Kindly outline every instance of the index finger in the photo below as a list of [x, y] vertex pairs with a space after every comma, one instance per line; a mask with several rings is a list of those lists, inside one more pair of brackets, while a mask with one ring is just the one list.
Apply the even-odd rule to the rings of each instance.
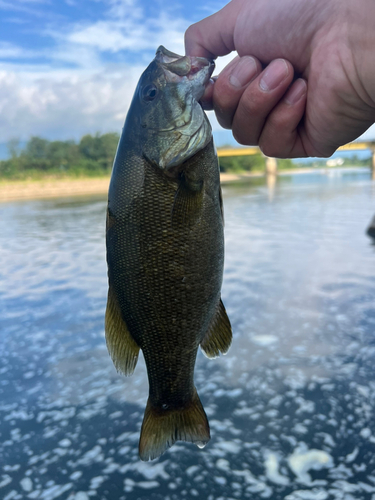
[[190, 26], [185, 33], [185, 45], [186, 55], [210, 58], [214, 58], [228, 54], [235, 49], [233, 35], [239, 9], [239, 3], [231, 2], [222, 9], [216, 13]]

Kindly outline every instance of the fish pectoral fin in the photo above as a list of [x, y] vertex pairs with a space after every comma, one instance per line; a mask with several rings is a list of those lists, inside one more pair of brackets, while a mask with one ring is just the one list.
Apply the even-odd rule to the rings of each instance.
[[110, 285], [108, 292], [108, 297], [105, 318], [105, 333], [107, 346], [108, 350], [116, 369], [123, 374], [128, 376], [133, 373], [137, 363], [139, 351], [139, 347], [132, 337], [122, 316], [120, 308], [114, 292]]
[[224, 306], [221, 299], [220, 300], [216, 313], [213, 318], [206, 334], [200, 345], [201, 349], [208, 358], [214, 358], [219, 356], [220, 352], [225, 355], [228, 351], [232, 341], [232, 334], [231, 325]]
[[194, 181], [188, 178], [183, 173], [177, 190], [176, 191], [171, 215], [172, 221], [172, 227], [174, 228], [182, 226], [190, 226], [196, 223], [201, 214], [201, 211], [203, 199], [203, 181]]
[[198, 447], [203, 448], [210, 439], [210, 431], [207, 417], [196, 390], [191, 402], [183, 408], [179, 409], [168, 409], [164, 410], [153, 407], [149, 399], [148, 400], [142, 425], [139, 446], [139, 455], [142, 461], [152, 460], [158, 457], [162, 454], [178, 440], [195, 443]]

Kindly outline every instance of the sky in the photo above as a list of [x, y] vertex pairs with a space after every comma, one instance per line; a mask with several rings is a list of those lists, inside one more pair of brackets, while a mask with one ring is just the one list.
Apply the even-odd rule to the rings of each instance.
[[[225, 5], [226, 0], [173, 0], [36, 0], [0, 0], [0, 158], [5, 155], [7, 141], [15, 137], [26, 142], [33, 134], [52, 140], [78, 139], [86, 133], [120, 132], [136, 85], [140, 75], [153, 58], [157, 47], [161, 44], [173, 52], [184, 54], [183, 38], [186, 28], [191, 24], [215, 12]], [[210, 114], [216, 145], [235, 144], [230, 132], [221, 129], [212, 113]], [[217, 60], [217, 74], [229, 61], [234, 54]], [[364, 135], [368, 139], [375, 137], [375, 131], [373, 127]]]
[[[4, 146], [12, 137], [25, 141], [35, 134], [48, 139], [78, 139], [86, 133], [120, 132], [136, 85], [140, 75], [152, 59], [158, 46], [162, 44], [171, 51], [184, 54], [184, 33], [188, 26], [225, 6], [226, 1], [209, 1], [191, 0], [187, 1], [141, 0], [0, 0], [0, 142]], [[231, 141], [231, 134], [225, 130], [221, 132], [216, 120], [211, 120], [221, 143]], [[233, 56], [219, 63], [220, 70]]]

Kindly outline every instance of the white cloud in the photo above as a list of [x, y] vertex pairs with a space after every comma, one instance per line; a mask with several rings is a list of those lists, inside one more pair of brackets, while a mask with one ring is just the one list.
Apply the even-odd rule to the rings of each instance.
[[[0, 43], [0, 57], [5, 58], [0, 75], [0, 142], [5, 142], [15, 136], [24, 140], [33, 135], [40, 135], [49, 138], [77, 138], [88, 132], [115, 130], [120, 131], [136, 85], [140, 75], [152, 57], [152, 53], [160, 43], [166, 44], [170, 50], [183, 52], [183, 35], [188, 23], [181, 19], [171, 19], [163, 13], [158, 19], [143, 19], [139, 8], [135, 8], [132, 1], [119, 2], [114, 0], [110, 2], [108, 18], [91, 24], [63, 26], [59, 31], [50, 29], [43, 33], [53, 39], [49, 49], [44, 48], [38, 51], [27, 50], [12, 44]], [[120, 53], [124, 61], [120, 64], [107, 64], [105, 51]], [[129, 62], [129, 50], [137, 57], [136, 62]], [[39, 58], [38, 63], [33, 63], [33, 58]], [[127, 17], [130, 9], [132, 15]], [[112, 19], [116, 14], [117, 20]]]
[[71, 74], [55, 78], [39, 78], [25, 85], [18, 73], [0, 72], [0, 142], [4, 142], [13, 137], [27, 138], [31, 135], [40, 135], [45, 137], [66, 139], [71, 138], [77, 138], [88, 132], [115, 130], [120, 131], [136, 84], [143, 68], [137, 67], [128, 68], [123, 67], [120, 74], [104, 68], [99, 72], [88, 76]]
[[34, 16], [43, 17], [43, 12], [40, 8], [35, 8], [34, 4], [40, 5], [48, 2], [42, 0], [16, 1], [0, 0], [0, 9], [6, 11], [10, 11], [17, 12], [34, 15]]

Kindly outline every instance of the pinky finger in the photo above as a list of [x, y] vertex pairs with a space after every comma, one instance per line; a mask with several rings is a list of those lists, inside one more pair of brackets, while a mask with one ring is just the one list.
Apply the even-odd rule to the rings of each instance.
[[306, 105], [307, 84], [304, 79], [298, 78], [291, 86], [281, 101], [275, 106], [268, 116], [261, 133], [259, 140], [259, 147], [265, 155], [273, 157], [288, 158], [286, 157], [294, 158], [307, 156], [306, 152], [303, 146], [302, 140], [299, 134], [299, 125], [304, 114]]

